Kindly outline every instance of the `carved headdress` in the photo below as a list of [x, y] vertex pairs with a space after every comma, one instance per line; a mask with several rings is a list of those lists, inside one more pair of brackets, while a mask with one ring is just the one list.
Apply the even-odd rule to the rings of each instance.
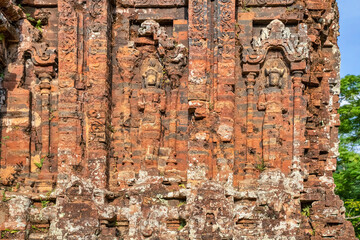
[[279, 88], [282, 88], [284, 83], [283, 82], [283, 77], [285, 73], [285, 67], [283, 62], [279, 59], [270, 59], [270, 66], [269, 64], [266, 68], [265, 66], [265, 73], [266, 81], [265, 86], [268, 87], [271, 85], [271, 79], [276, 78], [277, 78]]
[[267, 77], [268, 76], [272, 73], [275, 73], [280, 75], [281, 78], [284, 75], [285, 71], [285, 69], [281, 69], [277, 67], [271, 67], [273, 68], [269, 68], [265, 69], [265, 73]]
[[162, 70], [163, 68], [160, 62], [155, 58], [147, 58], [143, 63], [141, 67], [141, 72], [143, 79], [143, 88], [146, 88], [149, 84], [150, 82], [148, 81], [154, 81], [154, 83], [155, 87], [160, 88], [162, 77], [163, 79], [163, 74]]

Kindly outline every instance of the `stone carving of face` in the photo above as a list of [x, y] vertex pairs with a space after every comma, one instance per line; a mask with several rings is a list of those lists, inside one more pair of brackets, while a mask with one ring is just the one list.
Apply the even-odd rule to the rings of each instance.
[[144, 79], [146, 87], [152, 86], [150, 87], [156, 86], [158, 81], [157, 76], [157, 74], [154, 69], [148, 69], [145, 73], [145, 79]]
[[282, 85], [281, 81], [283, 76], [285, 72], [285, 70], [284, 69], [280, 69], [276, 67], [272, 67], [274, 68], [269, 68], [265, 70], [265, 72], [268, 77], [268, 85], [271, 87], [282, 87]]
[[142, 66], [142, 71], [143, 83], [145, 88], [152, 87], [160, 88], [160, 86], [162, 78], [162, 67], [160, 63], [157, 59], [153, 58], [148, 58], [150, 59], [145, 60]]

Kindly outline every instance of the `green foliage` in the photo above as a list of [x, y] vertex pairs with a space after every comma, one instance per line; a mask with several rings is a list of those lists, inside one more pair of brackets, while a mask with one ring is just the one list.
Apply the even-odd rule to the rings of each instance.
[[48, 206], [49, 206], [50, 201], [49, 199], [51, 194], [54, 190], [53, 188], [52, 190], [46, 193], [46, 198], [44, 199], [40, 198], [42, 208], [44, 208]]
[[40, 163], [34, 163], [37, 168], [41, 169], [43, 165], [45, 158], [46, 157], [44, 157], [40, 159]]
[[46, 233], [47, 231], [47, 229], [45, 228], [39, 228], [34, 225], [31, 226], [31, 227], [34, 231], [38, 232], [42, 232]]
[[180, 201], [180, 203], [176, 206], [179, 207], [180, 207], [186, 204], [186, 201]]
[[302, 215], [308, 217], [310, 217], [310, 213], [311, 205], [308, 205], [302, 209], [301, 212]]
[[358, 200], [351, 199], [347, 199], [344, 203], [346, 210], [346, 217], [353, 225], [355, 229], [356, 236], [359, 238], [360, 238], [360, 201]]
[[31, 228], [35, 230], [41, 230], [38, 228], [34, 225], [32, 225]]
[[334, 178], [336, 185], [336, 192], [344, 202], [346, 209], [346, 218], [353, 223], [357, 237], [360, 237], [360, 153], [360, 76], [348, 75], [341, 80], [341, 89], [340, 100], [341, 106], [339, 110], [341, 123], [339, 130], [339, 136], [340, 140], [338, 164], [337, 170], [334, 174]]
[[0, 143], [1, 145], [5, 144], [6, 140], [9, 140], [11, 138], [8, 136], [4, 136], [6, 137], [2, 137], [3, 142], [2, 140]]
[[41, 200], [41, 202], [42, 208], [43, 208], [47, 207], [50, 202], [49, 200]]
[[43, 31], [42, 26], [42, 22], [40, 19], [36, 21], [35, 28], [36, 28], [40, 31], [42, 32]]
[[255, 168], [261, 172], [265, 171], [267, 168], [266, 164], [263, 158], [259, 158], [259, 159], [256, 164], [255, 167]]
[[339, 158], [337, 171], [335, 172], [334, 177], [336, 185], [336, 192], [344, 201], [347, 199], [352, 199], [355, 197], [360, 201], [360, 156], [358, 153], [351, 151], [341, 142], [339, 150], [340, 154]]
[[12, 199], [10, 198], [12, 197], [8, 198], [6, 196], [6, 191], [4, 190], [2, 194], [2, 202], [6, 202]]
[[42, 32], [43, 31], [42, 27], [42, 23], [41, 19], [37, 20], [32, 17], [31, 16], [29, 13], [26, 13], [26, 17], [29, 22], [37, 29]]
[[341, 139], [341, 144], [346, 146], [347, 150], [353, 151], [356, 146], [357, 148], [360, 144], [360, 76], [355, 76], [349, 75], [341, 80], [341, 91], [340, 100], [341, 106], [339, 110], [341, 123], [339, 130], [339, 132]]
[[12, 234], [19, 232], [20, 230], [4, 229], [6, 230], [3, 230]]
[[27, 20], [31, 22], [35, 22], [36, 20], [32, 17], [31, 16], [29, 13], [26, 13]]
[[186, 225], [186, 221], [184, 219], [180, 219], [180, 225], [178, 229], [178, 231], [182, 230]]
[[21, 230], [8, 229], [4, 229], [6, 230], [1, 231], [1, 238], [5, 238], [5, 235], [11, 234], [15, 234], [19, 232]]
[[49, 118], [49, 121], [53, 121], [51, 120], [55, 118], [55, 117], [52, 113]]
[[2, 33], [0, 33], [0, 41], [4, 40], [5, 38], [4, 34]]

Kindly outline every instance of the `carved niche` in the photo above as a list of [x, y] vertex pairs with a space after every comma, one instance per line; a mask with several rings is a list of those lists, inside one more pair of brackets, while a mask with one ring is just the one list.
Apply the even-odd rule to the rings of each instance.
[[[55, 94], [52, 91], [56, 85], [56, 81], [54, 82], [57, 76], [57, 50], [53, 47], [49, 47], [48, 43], [44, 42], [40, 43], [33, 43], [25, 51], [24, 58], [31, 58], [27, 61], [32, 64], [26, 64], [25, 71], [27, 73], [34, 71], [35, 75], [26, 75], [25, 73], [23, 87], [29, 87], [31, 92], [32, 112], [31, 136], [30, 143], [31, 157], [30, 172], [37, 172], [43, 176], [42, 179], [53, 179], [53, 175], [56, 175], [56, 150], [50, 146], [53, 140], [52, 132], [54, 128], [51, 122], [55, 117], [55, 110], [57, 107], [54, 103]], [[52, 187], [50, 182], [38, 180], [36, 184], [40, 186], [41, 185], [44, 190], [51, 189]], [[42, 125], [37, 123], [41, 121]], [[37, 167], [41, 164], [41, 168]]]
[[265, 163], [271, 167], [280, 166], [282, 161], [291, 156], [291, 143], [289, 147], [287, 136], [288, 137], [291, 130], [290, 123], [288, 119], [290, 110], [288, 87], [288, 69], [282, 59], [270, 59], [265, 62], [261, 73], [261, 77], [263, 81], [258, 99], [257, 108], [260, 112], [263, 112], [261, 140], [262, 146], [262, 152], [261, 157]]
[[162, 67], [159, 61], [155, 58], [146, 58], [141, 67], [142, 82], [143, 86], [139, 93], [138, 110], [143, 113], [140, 121], [139, 132], [139, 138], [141, 142], [141, 145], [146, 152], [144, 162], [146, 167], [155, 168], [157, 167], [157, 159], [159, 151], [162, 125], [162, 115], [165, 111], [166, 105], [166, 99], [165, 92], [161, 87], [163, 79]]
[[246, 120], [247, 138], [257, 139], [258, 145], [251, 141], [247, 141], [246, 146], [246, 166], [244, 170], [246, 175], [251, 178], [256, 170], [254, 166], [262, 166], [265, 168], [280, 168], [284, 173], [288, 173], [298, 166], [299, 160], [302, 153], [302, 145], [297, 143], [302, 142], [303, 137], [301, 131], [303, 122], [296, 120], [304, 117], [299, 113], [303, 113], [302, 96], [301, 83], [306, 67], [305, 61], [308, 57], [309, 49], [308, 50], [307, 28], [305, 24], [300, 24], [297, 28], [291, 28], [287, 27], [279, 20], [274, 20], [266, 26], [256, 31], [260, 34], [253, 37], [249, 47], [245, 47], [242, 54], [243, 66], [243, 71], [247, 88], [247, 115]]
[[176, 134], [176, 128], [172, 127], [174, 120], [176, 125], [176, 116], [172, 102], [178, 101], [180, 81], [187, 63], [187, 50], [184, 45], [175, 43], [173, 39], [168, 37], [166, 29], [154, 20], [145, 20], [137, 30], [137, 36], [132, 36], [128, 45], [120, 47], [117, 53], [117, 59], [121, 81], [123, 85], [122, 92], [123, 103], [120, 107], [120, 126], [115, 127], [120, 131], [115, 133], [123, 138], [123, 147], [115, 147], [115, 156], [118, 160], [118, 177], [120, 186], [124, 181], [128, 183], [135, 181], [137, 171], [143, 170], [156, 176], [159, 171], [173, 171], [177, 167], [176, 154], [176, 140], [172, 141], [168, 136]]

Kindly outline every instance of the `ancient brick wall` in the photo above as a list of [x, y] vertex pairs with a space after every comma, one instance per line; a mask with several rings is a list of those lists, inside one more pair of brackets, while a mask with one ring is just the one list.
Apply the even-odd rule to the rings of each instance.
[[355, 239], [353, 227], [345, 220], [343, 202], [335, 195], [332, 174], [335, 170], [338, 151], [339, 64], [340, 56], [337, 44], [339, 26], [336, 0], [50, 0], [2, 0], [0, 4], [0, 98], [1, 116], [0, 187], [2, 191], [0, 206], [0, 239], [272, 239]]

